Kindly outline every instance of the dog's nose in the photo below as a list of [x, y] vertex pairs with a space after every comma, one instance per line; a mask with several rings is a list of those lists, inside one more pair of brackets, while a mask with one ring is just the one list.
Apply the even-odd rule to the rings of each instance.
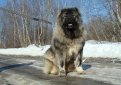
[[72, 26], [72, 24], [68, 24], [68, 26]]
[[73, 24], [69, 23], [68, 26], [68, 27], [70, 30], [73, 26]]

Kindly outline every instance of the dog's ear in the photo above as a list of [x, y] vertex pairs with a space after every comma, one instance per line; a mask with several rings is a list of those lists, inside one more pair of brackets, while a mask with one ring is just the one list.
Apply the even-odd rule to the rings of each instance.
[[81, 15], [79, 9], [76, 7], [73, 8], [76, 13], [81, 17]]
[[61, 9], [61, 13], [63, 13], [67, 11], [67, 8], [63, 9]]
[[78, 8], [76, 7], [74, 7], [74, 9], [75, 11], [79, 12]]
[[79, 9], [75, 7], [74, 9], [75, 11], [76, 12], [80, 14]]

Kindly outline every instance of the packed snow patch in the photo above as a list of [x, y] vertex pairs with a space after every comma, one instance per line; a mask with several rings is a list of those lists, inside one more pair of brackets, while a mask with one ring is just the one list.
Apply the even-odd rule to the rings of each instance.
[[121, 70], [121, 66], [120, 68], [121, 65], [119, 64], [106, 64], [96, 63], [94, 64], [95, 63], [91, 64], [93, 66], [91, 68], [86, 70], [85, 73], [86, 74], [78, 75], [78, 74], [73, 72], [68, 75], [70, 76], [74, 76], [78, 77], [76, 76], [83, 78], [88, 78], [96, 80], [105, 82], [110, 83], [114, 85], [121, 85], [121, 74], [120, 76], [121, 72], [120, 74]]

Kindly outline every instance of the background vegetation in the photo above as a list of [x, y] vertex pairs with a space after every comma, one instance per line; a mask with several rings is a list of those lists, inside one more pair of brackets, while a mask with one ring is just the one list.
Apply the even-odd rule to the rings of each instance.
[[120, 42], [121, 40], [121, 0], [0, 0], [0, 47], [3, 48], [20, 47], [24, 47], [30, 45], [28, 44], [32, 44], [41, 45], [50, 44], [52, 36], [52, 32], [54, 25], [55, 19], [56, 21], [56, 16], [58, 13], [60, 9], [67, 7], [78, 7], [82, 15], [85, 27], [88, 33], [87, 40], [93, 39], [94, 40], [102, 40]]

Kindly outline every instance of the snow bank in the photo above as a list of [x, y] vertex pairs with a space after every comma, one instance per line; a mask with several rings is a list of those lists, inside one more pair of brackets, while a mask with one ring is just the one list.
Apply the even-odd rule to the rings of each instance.
[[87, 41], [84, 47], [83, 56], [86, 57], [101, 57], [108, 58], [106, 57], [111, 58], [120, 58], [121, 60], [121, 42], [110, 42], [104, 41], [98, 42], [100, 41], [89, 40], [91, 41]]
[[28, 47], [22, 48], [12, 48], [4, 49], [0, 49], [0, 54], [4, 54], [7, 55], [5, 54], [10, 55], [24, 55], [37, 56], [43, 56], [43, 55], [50, 46], [51, 45], [41, 46], [38, 47], [33, 44], [34, 45], [29, 45]]
[[[84, 47], [84, 51], [83, 56], [86, 57], [99, 57], [108, 58], [106, 57], [111, 58], [117, 58], [121, 59], [121, 42], [114, 42], [100, 41], [101, 42], [93, 40], [88, 40], [90, 41], [86, 41], [86, 43]], [[37, 46], [33, 44], [34, 45], [29, 45], [28, 47], [24, 48], [14, 48], [4, 49], [0, 49], [0, 54], [15, 55], [25, 55], [36, 56], [40, 56], [44, 55], [44, 54], [49, 47], [50, 49], [50, 45], [42, 46], [37, 47]]]

